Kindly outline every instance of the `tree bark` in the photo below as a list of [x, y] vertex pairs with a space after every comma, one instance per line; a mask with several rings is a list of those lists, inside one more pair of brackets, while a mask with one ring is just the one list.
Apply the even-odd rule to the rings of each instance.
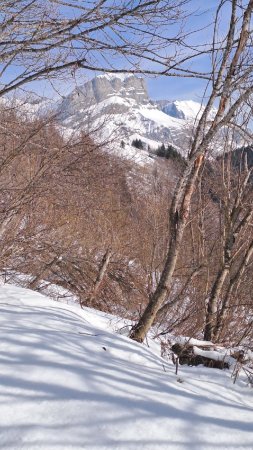
[[212, 341], [214, 336], [214, 331], [216, 323], [217, 316], [218, 302], [224, 283], [230, 270], [229, 266], [223, 266], [221, 270], [219, 271], [212, 289], [209, 300], [208, 299], [206, 318], [206, 322], [204, 332], [204, 340], [208, 341]]
[[40, 282], [43, 278], [43, 277], [47, 276], [48, 273], [52, 267], [57, 261], [58, 260], [58, 256], [56, 256], [47, 264], [43, 266], [42, 270], [40, 272], [32, 281], [29, 285], [29, 288], [35, 290], [37, 289]]
[[223, 300], [221, 309], [217, 316], [215, 326], [213, 330], [213, 342], [219, 342], [221, 332], [227, 318], [229, 305], [231, 296], [234, 290], [244, 273], [248, 265], [253, 254], [253, 241], [251, 241], [246, 253], [236, 273], [230, 281], [225, 297]]
[[[184, 230], [189, 216], [191, 199], [197, 178], [204, 159], [203, 153], [200, 153], [201, 158], [196, 158], [195, 161], [190, 163], [191, 170], [187, 167], [184, 174], [179, 183], [178, 192], [174, 199], [171, 210], [171, 218], [170, 216], [172, 234], [171, 234], [168, 253], [160, 279], [155, 292], [150, 296], [148, 305], [138, 323], [133, 328], [129, 337], [138, 342], [142, 342], [151, 326], [152, 326], [158, 311], [166, 299], [170, 291], [178, 256], [181, 246]], [[178, 206], [181, 206], [180, 211], [178, 211]]]
[[[98, 294], [104, 279], [112, 254], [112, 253], [111, 249], [108, 249], [104, 255], [102, 259], [98, 274], [94, 283], [94, 285], [90, 294], [85, 302], [86, 305], [92, 305], [97, 295]], [[82, 302], [82, 307], [84, 304], [84, 302]]]

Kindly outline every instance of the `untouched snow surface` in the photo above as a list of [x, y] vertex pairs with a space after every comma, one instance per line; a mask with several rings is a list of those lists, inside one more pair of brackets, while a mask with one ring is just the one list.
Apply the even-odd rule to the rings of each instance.
[[253, 391], [241, 380], [233, 385], [228, 371], [202, 368], [180, 368], [178, 377], [174, 372], [174, 366], [162, 360], [156, 353], [157, 347], [152, 342], [152, 349], [132, 342], [126, 337], [112, 331], [123, 326], [120, 321], [102, 313], [90, 309], [81, 310], [76, 307], [57, 303], [31, 291], [4, 284], [0, 287], [1, 329], [0, 399], [1, 403], [0, 430], [0, 449], [35, 449], [142, 450], [192, 449], [196, 450], [253, 449]]

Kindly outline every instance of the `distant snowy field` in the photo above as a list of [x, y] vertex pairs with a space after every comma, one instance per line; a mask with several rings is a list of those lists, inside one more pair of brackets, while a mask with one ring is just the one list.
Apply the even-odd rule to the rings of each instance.
[[241, 378], [233, 386], [229, 371], [222, 371], [200, 367], [179, 368], [179, 375], [175, 376], [175, 367], [160, 357], [158, 345], [152, 342], [151, 348], [136, 343], [115, 332], [124, 324], [118, 319], [91, 309], [81, 310], [77, 307], [55, 302], [41, 295], [25, 289], [9, 285], [0, 285], [1, 332], [0, 396], [1, 406], [0, 425], [0, 449], [47, 450], [71, 449], [104, 450], [196, 450], [253, 449], [253, 392]]

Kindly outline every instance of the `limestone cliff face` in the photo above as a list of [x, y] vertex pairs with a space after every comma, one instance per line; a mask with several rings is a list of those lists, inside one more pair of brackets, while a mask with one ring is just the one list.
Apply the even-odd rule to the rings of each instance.
[[[98, 76], [87, 82], [82, 86], [77, 88], [69, 95], [65, 98], [61, 104], [61, 111], [60, 115], [63, 120], [68, 116], [74, 114], [80, 114], [84, 107], [86, 108], [94, 106], [104, 101], [114, 97], [120, 97], [124, 99], [131, 99], [139, 105], [148, 103], [149, 99], [144, 79], [132, 75], [126, 76], [111, 75], [105, 74], [107, 75]], [[110, 112], [124, 112], [124, 106], [116, 103], [118, 110], [111, 111], [112, 107], [109, 102], [105, 107]]]
[[115, 77], [106, 75], [108, 76], [100, 76], [95, 78], [89, 82], [85, 84], [83, 88], [83, 92], [90, 95], [92, 99], [95, 99], [96, 103], [100, 102], [107, 99], [112, 96], [118, 95], [124, 98], [131, 98], [135, 100], [138, 104], [145, 103], [149, 101], [148, 95], [144, 79], [135, 76], [119, 77]]

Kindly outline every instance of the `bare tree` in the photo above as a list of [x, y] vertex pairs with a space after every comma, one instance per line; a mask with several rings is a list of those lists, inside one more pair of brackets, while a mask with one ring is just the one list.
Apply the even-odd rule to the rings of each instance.
[[[113, 3], [108, 0], [90, 2], [68, 0], [23, 0], [2, 2], [0, 53], [1, 73], [0, 96], [13, 91], [32, 81], [55, 76], [68, 69], [74, 77], [78, 69], [118, 72], [161, 74], [173, 76], [199, 77], [208, 81], [207, 91], [209, 98], [200, 119], [196, 124], [185, 169], [177, 184], [169, 214], [169, 239], [167, 253], [161, 271], [159, 258], [162, 252], [156, 243], [153, 249], [154, 256], [150, 268], [162, 273], [155, 287], [151, 284], [153, 274], [149, 274], [149, 295], [147, 308], [132, 331], [131, 338], [141, 342], [169, 297], [186, 230], [189, 223], [193, 193], [207, 155], [212, 151], [214, 140], [224, 127], [250, 137], [242, 111], [244, 107], [250, 113], [250, 99], [252, 92], [252, 36], [251, 21], [253, 1], [232, 0], [230, 4], [231, 12], [227, 32], [219, 34], [218, 26], [221, 13], [226, 3], [222, 0], [217, 7], [212, 41], [196, 46], [191, 41], [192, 33], [182, 32], [182, 10], [189, 2], [185, 0], [169, 0], [117, 1]], [[81, 183], [79, 170], [84, 168], [79, 146], [64, 143], [53, 129], [56, 144], [53, 149], [40, 133], [39, 141], [33, 124], [20, 141], [18, 132], [14, 135], [9, 130], [7, 138], [3, 129], [4, 143], [8, 149], [1, 161], [0, 174], [4, 173], [2, 189], [3, 199], [1, 233], [3, 246], [8, 242], [4, 238], [12, 229], [16, 237], [23, 233], [27, 222], [34, 231], [38, 225], [29, 205], [35, 204], [41, 212], [49, 203], [42, 198], [44, 192], [53, 202], [54, 210], [50, 219], [69, 231], [66, 244], [62, 234], [57, 252], [51, 250], [57, 243], [56, 234], [51, 229], [50, 241], [45, 240], [45, 256], [33, 281], [36, 286], [40, 278], [50, 271], [61, 269], [65, 276], [73, 268], [73, 278], [70, 282], [70, 287], [83, 276], [85, 264], [85, 252], [80, 256], [79, 265], [68, 250], [71, 232], [78, 230], [79, 238], [73, 245], [76, 251], [88, 235], [84, 230], [86, 211], [96, 219], [103, 220], [94, 209], [94, 200], [89, 195], [89, 184], [99, 172], [87, 171], [87, 185]], [[108, 207], [111, 216], [107, 230], [118, 221], [125, 226], [116, 228], [119, 242], [126, 234], [127, 225], [132, 222]], [[187, 63], [194, 58], [209, 54], [213, 68], [204, 72], [193, 70]], [[110, 201], [100, 185], [96, 194], [97, 208], [106, 209]], [[85, 295], [93, 289], [95, 276], [90, 276], [90, 286], [81, 279], [79, 293]], [[122, 280], [122, 269], [110, 271], [109, 262], [105, 276]], [[13, 184], [18, 166], [24, 168], [28, 157], [30, 171], [18, 172], [14, 195]], [[70, 184], [75, 194], [76, 204], [71, 207], [68, 191]], [[185, 282], [186, 290], [199, 268], [198, 264]], [[112, 244], [106, 236], [102, 253]], [[219, 106], [214, 118], [209, 118], [213, 106]], [[126, 259], [121, 247], [120, 258], [123, 268]], [[63, 173], [64, 168], [63, 184], [57, 185]], [[17, 127], [23, 131], [23, 125], [16, 121]], [[86, 204], [80, 200], [85, 191]], [[94, 243], [98, 237], [91, 233]], [[12, 145], [7, 145], [6, 140], [12, 140]], [[34, 254], [39, 255], [37, 244]], [[58, 211], [61, 219], [55, 220]], [[245, 273], [243, 266], [238, 273]], [[8, 180], [10, 189], [4, 185]], [[23, 247], [19, 246], [18, 257]], [[49, 151], [43, 156], [45, 147]], [[69, 203], [66, 209], [65, 197]], [[90, 243], [87, 252], [93, 247]], [[52, 194], [54, 185], [56, 195]], [[36, 154], [35, 148], [41, 149]]]
[[[171, 71], [175, 74], [175, 59], [178, 55], [178, 46], [183, 47], [185, 35], [182, 31], [183, 8], [190, 0], [142, 0], [137, 2], [125, 0], [112, 2], [108, 0], [97, 0], [90, 2], [83, 0], [18, 0], [18, 1], [1, 1], [1, 16], [0, 21], [1, 35], [0, 46], [1, 82], [0, 95], [7, 93], [31, 81], [54, 76], [67, 69], [73, 76], [78, 69], [118, 72], [133, 72], [158, 73]], [[193, 76], [193, 72], [182, 67], [181, 71], [182, 75]]]
[[[134, 327], [131, 333], [132, 339], [142, 342], [153, 323], [158, 311], [166, 300], [171, 288], [173, 276], [180, 251], [184, 232], [188, 222], [192, 198], [197, 180], [206, 157], [211, 149], [213, 141], [219, 131], [224, 127], [230, 127], [238, 129], [243, 133], [245, 128], [240, 121], [240, 110], [242, 106], [246, 106], [253, 91], [251, 80], [253, 63], [251, 50], [252, 38], [251, 20], [253, 8], [253, 0], [248, 1], [244, 7], [238, 0], [232, 0], [231, 5], [231, 12], [229, 26], [225, 38], [221, 41], [217, 33], [217, 27], [220, 12], [224, 2], [220, 2], [217, 11], [214, 30], [212, 58], [213, 64], [213, 70], [210, 80], [211, 93], [196, 128], [189, 154], [187, 166], [177, 185], [170, 210], [170, 225], [169, 230], [170, 238], [166, 260], [157, 288], [150, 296], [148, 304], [138, 323]], [[218, 109], [212, 121], [209, 116], [212, 108], [218, 101]]]
[[[205, 339], [216, 341], [220, 338], [221, 329], [228, 325], [226, 322], [231, 304], [231, 299], [235, 291], [238, 287], [241, 281], [246, 269], [250, 262], [253, 252], [252, 238], [253, 196], [253, 189], [251, 177], [253, 167], [249, 168], [247, 164], [247, 159], [242, 158], [240, 166], [236, 169], [231, 167], [232, 156], [226, 155], [221, 159], [222, 163], [220, 182], [220, 203], [219, 220], [221, 227], [220, 251], [221, 255], [220, 261], [217, 261], [219, 268], [213, 280], [210, 292], [207, 298], [207, 305], [206, 320], [204, 334]], [[244, 152], [241, 153], [245, 156]]]

